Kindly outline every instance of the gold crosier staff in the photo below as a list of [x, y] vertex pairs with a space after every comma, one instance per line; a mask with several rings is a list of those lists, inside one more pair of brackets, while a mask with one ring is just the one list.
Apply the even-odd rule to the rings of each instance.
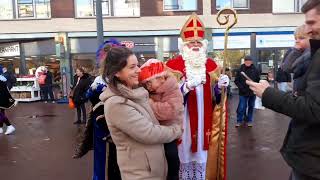
[[[238, 20], [236, 11], [232, 9], [227, 8], [219, 11], [216, 19], [219, 25], [226, 25], [226, 28], [224, 38], [223, 65], [221, 74], [225, 74], [225, 70], [227, 63], [227, 58], [228, 46], [227, 48], [229, 30], [236, 24]], [[222, 106], [221, 104], [220, 115], [220, 123], [219, 134], [218, 149], [218, 153], [217, 176], [216, 180], [221, 180], [221, 178], [225, 179], [224, 175], [220, 175], [221, 169], [221, 160], [221, 156], [220, 158], [222, 148], [221, 147], [221, 143], [223, 130], [228, 127], [225, 127], [226, 123], [224, 118], [225, 118], [224, 114], [225, 110], [224, 111], [226, 99], [227, 97], [225, 92], [226, 90], [224, 86], [222, 89], [221, 100]], [[233, 22], [230, 22], [230, 15], [233, 15]], [[226, 164], [226, 159], [223, 159], [225, 162]], [[224, 135], [225, 137], [223, 138], [226, 138], [226, 134]], [[226, 148], [226, 145], [223, 147]]]
[[[225, 70], [227, 63], [227, 54], [228, 46], [227, 48], [229, 30], [237, 23], [238, 17], [237, 19], [237, 14], [235, 10], [226, 8], [219, 11], [217, 15], [217, 19], [216, 19], [219, 25], [226, 25], [226, 27], [224, 39], [225, 39], [224, 44], [224, 49], [223, 53], [224, 57], [223, 61], [222, 74], [225, 74]], [[221, 103], [223, 103], [221, 107], [220, 114], [220, 121], [219, 136], [219, 142], [218, 146], [219, 156], [221, 153], [221, 147], [220, 149], [221, 143], [222, 133], [223, 129], [227, 128], [226, 126], [225, 128], [224, 110], [226, 99], [225, 87], [223, 87], [222, 90], [221, 99]], [[218, 169], [217, 169], [219, 172], [222, 167], [221, 166], [221, 158], [218, 158]], [[233, 20], [235, 20], [231, 23], [229, 22], [230, 20], [230, 15], [231, 13], [234, 17]], [[221, 173], [218, 173], [217, 180], [220, 180], [221, 176], [219, 174]], [[223, 14], [224, 19], [221, 19], [221, 17]], [[223, 148], [226, 148], [226, 144], [225, 147]], [[226, 161], [226, 159], [223, 160]]]

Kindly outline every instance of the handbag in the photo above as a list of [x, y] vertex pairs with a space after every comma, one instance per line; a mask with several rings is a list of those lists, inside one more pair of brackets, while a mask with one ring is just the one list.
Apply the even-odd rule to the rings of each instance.
[[75, 105], [72, 99], [73, 98], [69, 98], [69, 107], [70, 109], [74, 109], [75, 107]]

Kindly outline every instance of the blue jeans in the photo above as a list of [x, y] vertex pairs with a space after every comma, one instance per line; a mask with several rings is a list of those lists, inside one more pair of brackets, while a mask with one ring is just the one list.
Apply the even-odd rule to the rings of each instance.
[[[253, 113], [255, 102], [256, 96], [239, 96], [239, 102], [237, 110], [237, 123], [242, 123], [242, 121], [245, 114], [247, 117], [248, 122], [251, 123], [253, 120]], [[248, 111], [247, 109], [248, 106]]]

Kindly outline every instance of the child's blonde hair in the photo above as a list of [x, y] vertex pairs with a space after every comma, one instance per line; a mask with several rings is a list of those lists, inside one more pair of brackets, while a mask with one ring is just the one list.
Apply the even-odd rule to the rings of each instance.
[[298, 39], [300, 37], [308, 37], [310, 36], [306, 33], [305, 29], [305, 25], [300, 25], [302, 26], [298, 26], [295, 31], [294, 34], [295, 39]]

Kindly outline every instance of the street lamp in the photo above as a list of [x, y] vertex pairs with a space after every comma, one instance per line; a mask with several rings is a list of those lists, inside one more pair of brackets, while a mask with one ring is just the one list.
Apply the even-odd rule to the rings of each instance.
[[97, 40], [98, 46], [96, 47], [99, 47], [102, 43], [103, 45], [104, 40], [103, 29], [103, 21], [102, 8], [102, 4], [101, 0], [96, 0], [96, 16], [97, 32]]

